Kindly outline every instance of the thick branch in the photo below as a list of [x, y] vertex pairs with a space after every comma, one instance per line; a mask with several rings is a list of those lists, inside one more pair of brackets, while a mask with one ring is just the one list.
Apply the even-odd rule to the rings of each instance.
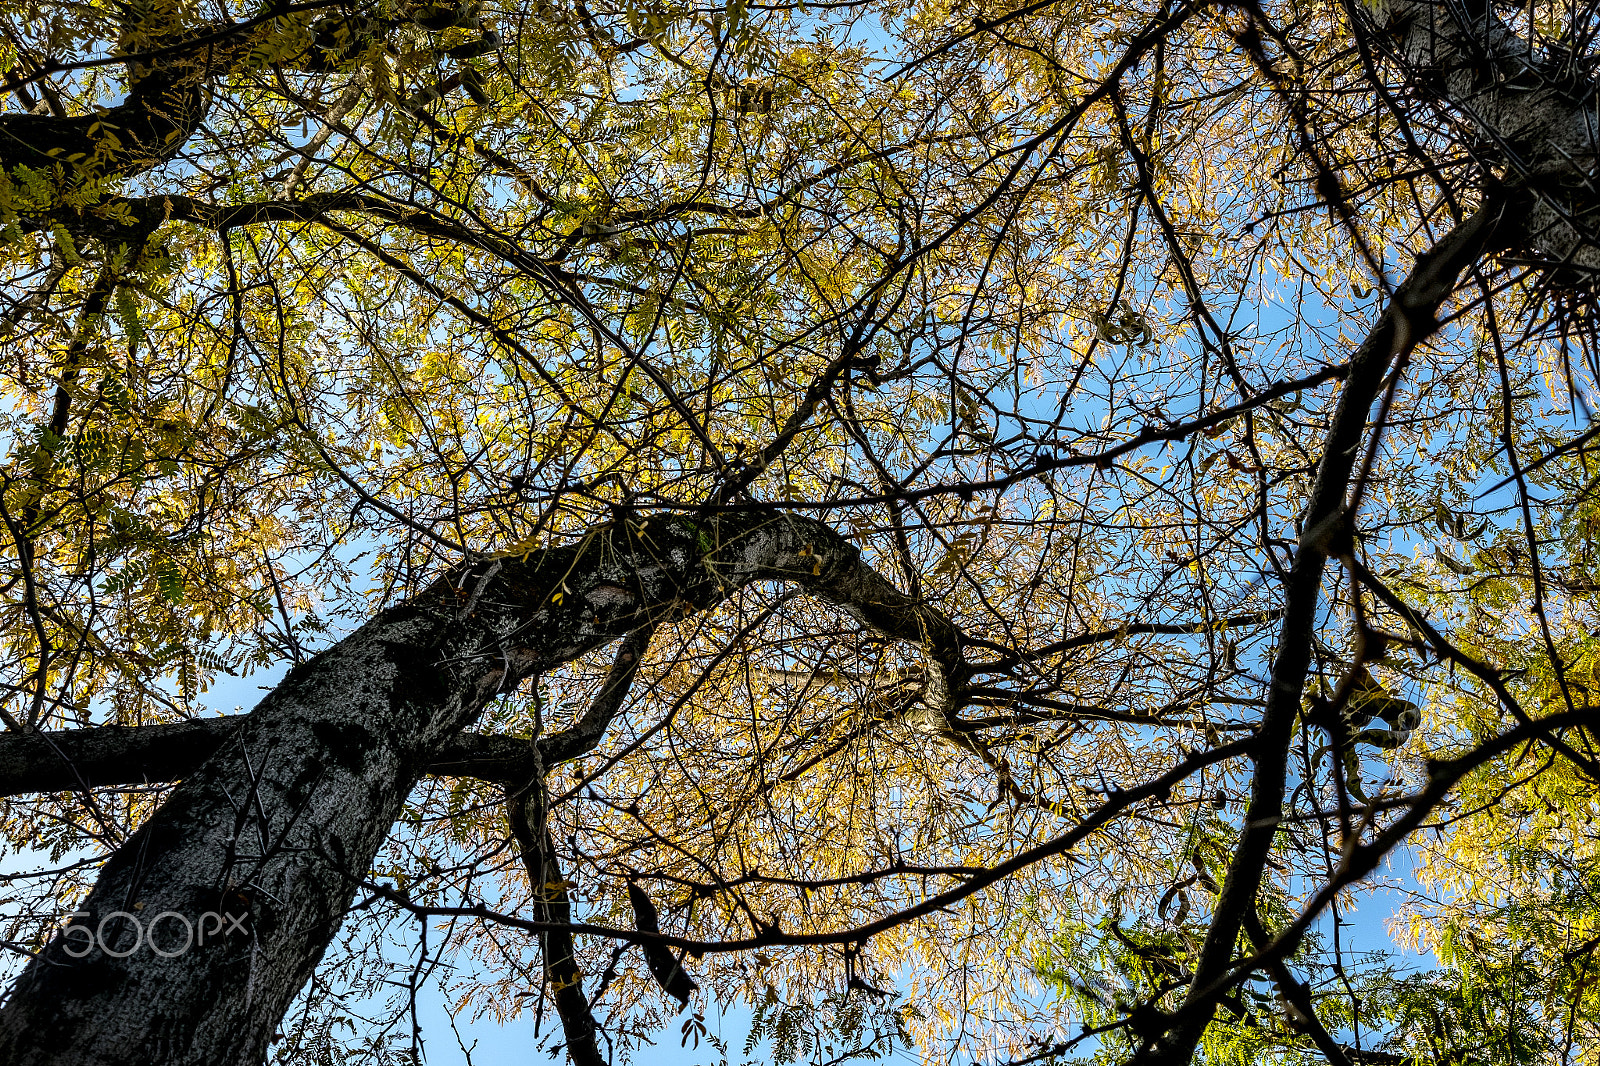
[[[274, 5], [262, 14], [236, 22], [212, 22], [184, 28], [156, 24], [161, 15], [144, 12], [125, 23], [123, 48], [136, 41], [139, 47], [113, 56], [48, 68], [45, 73], [121, 64], [127, 67], [128, 92], [119, 104], [77, 116], [0, 114], [0, 172], [21, 166], [47, 171], [59, 165], [95, 178], [120, 178], [137, 174], [177, 155], [203, 122], [218, 81], [259, 63], [282, 42], [281, 34], [298, 32], [286, 18], [311, 10], [342, 7], [346, 0], [311, 0], [294, 5]], [[375, 19], [362, 14], [335, 12], [319, 19], [312, 27], [310, 46], [275, 61], [301, 70], [328, 71], [360, 54], [371, 40], [408, 21], [430, 31], [474, 23], [464, 10], [418, 5], [404, 18]], [[487, 32], [483, 40], [447, 51], [460, 59], [491, 50], [498, 39]]]
[[1519, 206], [1522, 243], [1553, 261], [1591, 273], [1600, 270], [1600, 248], [1593, 240], [1600, 210], [1592, 178], [1600, 151], [1595, 82], [1566, 56], [1544, 55], [1503, 24], [1484, 0], [1444, 3], [1437, 0], [1389, 0], [1378, 22], [1397, 41], [1396, 58], [1407, 74], [1455, 120], [1471, 132], [1470, 150], [1505, 183], [1525, 194]]
[[[247, 716], [240, 715], [147, 726], [105, 726], [53, 732], [10, 731], [0, 735], [0, 796], [167, 783], [189, 777], [240, 729]], [[528, 740], [508, 735], [467, 732], [451, 738], [428, 764], [425, 772], [438, 776], [470, 777], [501, 784], [526, 781], [532, 770], [532, 754]], [[551, 742], [568, 737], [564, 731], [543, 742], [547, 764], [576, 756], [550, 753]]]
[[[543, 756], [549, 751], [561, 751], [565, 758], [574, 758], [594, 748], [624, 702], [653, 633], [653, 626], [631, 632], [622, 642], [603, 688], [577, 724], [547, 739], [541, 737], [527, 776], [506, 786], [507, 819], [527, 872], [538, 920], [560, 927], [571, 922], [569, 885], [561, 869], [549, 823], [549, 801]], [[597, 1042], [598, 1027], [582, 984], [582, 971], [577, 962], [571, 932], [564, 928], [553, 928], [539, 935], [546, 981], [554, 1000], [566, 1039], [568, 1053], [575, 1066], [605, 1066]]]
[[209, 84], [231, 67], [254, 32], [254, 27], [212, 27], [173, 36], [148, 65], [129, 61], [129, 90], [122, 102], [101, 112], [63, 117], [23, 113], [0, 115], [0, 170], [9, 171], [20, 165], [47, 172], [58, 165], [102, 178], [117, 178], [140, 172], [176, 155], [203, 121], [207, 110]]
[[568, 1053], [575, 1066], [605, 1066], [597, 1041], [598, 1027], [582, 985], [582, 971], [575, 958], [572, 933], [563, 927], [572, 920], [568, 884], [560, 867], [548, 823], [548, 805], [542, 773], [523, 790], [507, 789], [506, 806], [509, 823], [527, 872], [537, 920], [553, 926], [539, 935], [545, 975], [565, 1034]]
[[[489, 701], [528, 677], [658, 621], [712, 606], [751, 582], [787, 582], [838, 605], [887, 637], [919, 643], [943, 672], [960, 673], [960, 633], [941, 613], [906, 596], [865, 563], [854, 545], [822, 523], [754, 508], [703, 518], [678, 514], [598, 527], [576, 544], [464, 564], [414, 598], [385, 611], [335, 646], [295, 668], [109, 860], [70, 931], [101, 930], [94, 949], [79, 956], [80, 937], [57, 936], [25, 969], [0, 1014], [0, 1061], [31, 1066], [110, 1066], [139, 1061], [177, 1061], [203, 1066], [259, 1061], [286, 1007], [309, 978], [416, 781]], [[135, 927], [120, 915], [134, 905], [151, 914], [243, 913], [250, 937], [172, 956], [130, 950]]]
[[1230, 969], [1243, 922], [1252, 911], [1281, 816], [1293, 724], [1300, 709], [1325, 564], [1330, 555], [1347, 551], [1349, 532], [1346, 499], [1370, 411], [1390, 366], [1438, 330], [1437, 310], [1452, 293], [1462, 272], [1492, 245], [1500, 212], [1487, 206], [1459, 225], [1422, 256], [1351, 360], [1350, 371], [1327, 434], [1311, 496], [1302, 517], [1303, 529], [1287, 584], [1283, 621], [1266, 703], [1253, 752], [1255, 770], [1243, 828], [1177, 1025], [1143, 1047], [1133, 1060], [1137, 1065], [1189, 1063], [1222, 992], [1217, 979]]

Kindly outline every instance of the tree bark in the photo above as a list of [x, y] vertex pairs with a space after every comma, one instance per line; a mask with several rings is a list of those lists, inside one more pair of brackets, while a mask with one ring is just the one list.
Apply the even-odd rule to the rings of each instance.
[[1600, 159], [1600, 115], [1596, 106], [1596, 86], [1583, 67], [1562, 57], [1542, 54], [1502, 23], [1484, 0], [1444, 3], [1433, 0], [1388, 0], [1377, 20], [1392, 43], [1391, 56], [1421, 92], [1455, 123], [1468, 149], [1501, 185], [1514, 190], [1522, 233], [1519, 243], [1544, 260], [1589, 277], [1600, 271], [1600, 251], [1593, 239], [1600, 207], [1591, 178]]
[[[0, 734], [0, 796], [172, 783], [190, 775], [236, 734], [248, 718], [238, 715], [143, 726], [112, 725], [51, 732], [12, 731]], [[449, 739], [423, 770], [433, 776], [468, 777], [499, 784], [523, 783], [533, 772], [534, 751], [526, 739], [508, 735], [465, 732]], [[560, 754], [572, 743], [568, 730], [542, 739], [539, 747], [546, 765], [571, 757]]]
[[[644, 626], [709, 606], [753, 581], [789, 581], [842, 606], [879, 633], [927, 646], [940, 692], [960, 670], [960, 634], [941, 614], [906, 597], [862, 560], [853, 545], [819, 522], [752, 508], [707, 518], [668, 514], [594, 529], [578, 545], [475, 561], [460, 567], [419, 595], [378, 615], [348, 638], [295, 669], [112, 857], [78, 916], [27, 966], [0, 1012], [0, 1061], [17, 1066], [121, 1066], [132, 1063], [220, 1066], [260, 1060], [284, 1011], [316, 966], [417, 778], [494, 697], [533, 675]], [[169, 957], [136, 940], [132, 917], [168, 913], [157, 946], [169, 954], [182, 942], [182, 918], [194, 923], [208, 912], [231, 915], [228, 934]]]

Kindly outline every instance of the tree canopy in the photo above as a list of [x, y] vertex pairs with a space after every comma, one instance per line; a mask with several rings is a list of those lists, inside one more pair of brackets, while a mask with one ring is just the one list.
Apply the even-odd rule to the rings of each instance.
[[[463, 1016], [539, 1017], [544, 1041], [581, 1066], [649, 1057], [651, 1040], [702, 1037], [706, 1008], [744, 1002], [778, 1058], [826, 1064], [898, 1053], [989, 1062], [1558, 1064], [1600, 1056], [1595, 950], [1600, 944], [1600, 603], [1596, 245], [1600, 7], [1547, 1], [1314, 0], [606, 2], [0, 2], [0, 332], [0, 523], [0, 831], [14, 855], [3, 919], [17, 981], [0, 1011], [0, 1054], [12, 1062], [415, 1062], [417, 986], [433, 981]], [[1348, 947], [1339, 919], [1391, 867], [1416, 873], [1395, 933], [1432, 953], [1424, 969]], [[129, 937], [144, 912], [234, 914], [247, 940], [168, 957]], [[210, 714], [216, 680], [289, 673], [250, 713]], [[73, 931], [111, 940], [78, 956]]]

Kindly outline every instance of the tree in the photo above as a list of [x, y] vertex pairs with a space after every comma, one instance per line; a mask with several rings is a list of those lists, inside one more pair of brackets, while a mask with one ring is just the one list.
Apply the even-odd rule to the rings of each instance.
[[[620, 5], [306, 1], [235, 10], [224, 4], [7, 5], [0, 157], [6, 296], [3, 636], [8, 653], [0, 754], [6, 837], [63, 865], [9, 878], [16, 980], [0, 1012], [0, 1049], [12, 1063], [415, 1061], [421, 1037], [403, 1018], [445, 954], [474, 961], [447, 982], [461, 1009], [556, 1014], [564, 1053], [583, 1066], [624, 1058], [692, 997], [745, 998], [780, 1057], [841, 1061], [909, 1044], [1020, 1061], [1557, 1062], [1592, 1054], [1596, 763], [1594, 402], [1595, 10], [1557, 4], [1327, 3]], [[1417, 975], [1348, 952], [1326, 919], [1400, 853], [1441, 893], [1409, 916], [1441, 966]], [[198, 714], [213, 679], [288, 665], [284, 679], [247, 715]], [[392, 936], [418, 937], [397, 998], [382, 999]]]

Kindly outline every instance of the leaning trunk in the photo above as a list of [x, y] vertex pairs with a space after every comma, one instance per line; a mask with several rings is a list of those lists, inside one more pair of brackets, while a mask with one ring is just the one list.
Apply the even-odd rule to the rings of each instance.
[[16, 1064], [247, 1063], [260, 1061], [279, 1020], [316, 965], [426, 760], [445, 738], [471, 720], [494, 687], [479, 685], [464, 665], [486, 673], [481, 657], [485, 626], [453, 614], [437, 591], [383, 614], [334, 648], [296, 670], [111, 858], [68, 935], [58, 936], [24, 972], [0, 1017], [0, 1061]]
[[0, 1061], [15, 1066], [124, 1066], [136, 1063], [230, 1066], [261, 1061], [275, 1028], [333, 936], [415, 781], [490, 699], [533, 674], [675, 614], [708, 606], [755, 579], [790, 581], [845, 606], [873, 629], [929, 646], [930, 680], [957, 665], [960, 637], [944, 617], [904, 596], [861, 561], [855, 548], [821, 523], [751, 509], [707, 520], [670, 515], [594, 529], [577, 546], [480, 561], [459, 569], [417, 597], [380, 615], [344, 641], [296, 669], [113, 855], [79, 913], [27, 967], [0, 1013]]

